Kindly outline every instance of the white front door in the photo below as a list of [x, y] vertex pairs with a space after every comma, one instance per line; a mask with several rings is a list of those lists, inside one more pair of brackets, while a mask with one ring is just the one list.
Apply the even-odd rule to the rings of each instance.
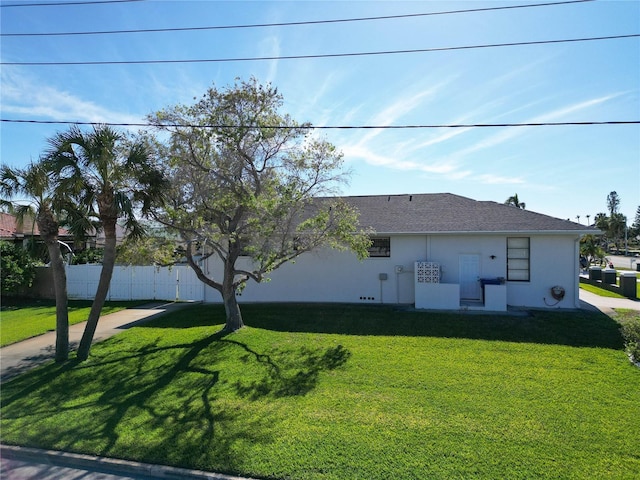
[[464, 254], [459, 256], [459, 271], [460, 293], [461, 299], [468, 300], [481, 300], [481, 288], [479, 280], [480, 272], [480, 259], [479, 255]]

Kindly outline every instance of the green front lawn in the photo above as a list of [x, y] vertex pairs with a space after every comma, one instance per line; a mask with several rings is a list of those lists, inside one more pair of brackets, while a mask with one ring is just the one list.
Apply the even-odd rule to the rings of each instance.
[[525, 317], [443, 314], [403, 311], [388, 306], [288, 305], [245, 305], [242, 310], [248, 326], [235, 334], [219, 335], [224, 313], [222, 306], [196, 305], [132, 329], [93, 346], [91, 358], [83, 364], [49, 365], [2, 385], [0, 433], [4, 443], [80, 452], [264, 478], [315, 479], [422, 479], [639, 478], [638, 434], [640, 427], [640, 371], [624, 355], [618, 324], [604, 314], [585, 312], [535, 312]]
[[625, 297], [619, 294], [599, 287], [594, 285], [584, 283], [580, 283], [579, 287], [585, 290], [600, 296], [615, 298], [619, 298], [623, 299], [627, 297]]
[[[55, 302], [51, 300], [42, 300], [7, 298], [3, 297], [0, 315], [0, 347], [24, 340], [54, 330], [56, 323]], [[91, 301], [68, 301], [69, 325], [86, 321], [91, 307]], [[132, 301], [112, 301], [105, 303], [101, 314], [105, 315], [121, 310], [134, 307], [148, 302]]]

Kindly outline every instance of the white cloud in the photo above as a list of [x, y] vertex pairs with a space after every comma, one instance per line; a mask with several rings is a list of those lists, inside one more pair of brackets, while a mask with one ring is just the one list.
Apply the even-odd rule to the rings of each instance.
[[117, 112], [88, 100], [83, 99], [69, 92], [44, 84], [39, 83], [34, 79], [3, 69], [0, 79], [2, 95], [1, 102], [1, 109], [4, 114], [26, 115], [30, 118], [44, 118], [53, 120], [68, 121], [124, 123], [140, 123], [144, 115], [137, 116], [127, 113]]
[[492, 174], [482, 174], [475, 177], [473, 179], [479, 183], [488, 184], [525, 184], [523, 177], [510, 177]]
[[403, 117], [420, 106], [424, 99], [434, 95], [440, 89], [442, 85], [435, 85], [419, 91], [412, 95], [399, 97], [395, 101], [379, 112], [373, 117], [372, 123], [376, 125], [382, 125], [384, 126], [391, 125], [398, 119]]
[[[471, 154], [506, 142], [526, 132], [526, 127], [515, 128], [502, 129], [478, 142], [461, 149], [456, 150], [446, 157], [439, 157], [437, 162], [414, 160], [418, 158], [429, 158], [428, 147], [451, 140], [473, 129], [469, 128], [452, 129], [420, 141], [415, 138], [399, 143], [391, 139], [388, 144], [382, 145], [378, 137], [383, 130], [377, 130], [367, 133], [356, 142], [345, 146], [343, 150], [347, 158], [359, 158], [372, 165], [406, 171], [413, 171], [439, 175], [444, 179], [458, 181], [473, 177], [475, 183], [490, 185], [521, 185], [526, 183], [523, 175], [480, 173], [463, 167], [462, 159]], [[393, 124], [416, 108], [438, 89], [437, 88], [422, 91], [412, 95], [400, 98], [388, 105], [373, 118], [378, 125], [388, 125]], [[608, 95], [565, 106], [531, 118], [525, 123], [534, 123], [560, 121], [569, 115], [589, 109], [608, 101], [618, 95]], [[485, 104], [456, 119], [453, 123], [459, 124], [468, 123], [478, 115], [486, 115], [491, 105]], [[534, 101], [526, 106], [530, 107], [540, 102]], [[522, 105], [512, 111], [526, 109]]]
[[376, 152], [361, 145], [352, 145], [344, 148], [343, 152], [346, 158], [354, 159], [358, 158], [363, 160], [371, 165], [392, 168], [398, 170], [412, 170], [436, 174], [459, 175], [458, 166], [455, 162], [444, 161], [436, 163], [420, 162], [412, 160], [406, 160]]
[[[566, 117], [571, 114], [585, 110], [606, 102], [622, 94], [612, 94], [580, 102], [557, 109], [531, 118], [521, 123], [541, 123], [567, 121]], [[456, 152], [456, 156], [462, 157], [478, 151], [499, 145], [526, 133], [529, 128], [537, 128], [535, 127], [505, 127], [498, 133], [492, 135], [466, 148]]]
[[[383, 126], [390, 126], [396, 124], [404, 117], [423, 105], [426, 100], [433, 97], [453, 80], [449, 79], [436, 84], [425, 87], [419, 87], [414, 93], [401, 95], [382, 109], [373, 115], [367, 123], [370, 125]], [[372, 144], [373, 140], [379, 136], [385, 131], [382, 129], [372, 129], [359, 139], [356, 145], [371, 150], [376, 148]], [[400, 157], [395, 161], [400, 162]]]
[[547, 113], [537, 116], [529, 121], [533, 123], [546, 122], [560, 121], [568, 115], [606, 102], [623, 94], [621, 93], [616, 93], [614, 94], [606, 95], [563, 107]]
[[[278, 36], [271, 35], [266, 37], [260, 42], [259, 49], [259, 56], [268, 57], [279, 57], [281, 54], [281, 42]], [[268, 64], [266, 77], [266, 81], [270, 83], [275, 83], [278, 74], [279, 60], [275, 59], [268, 61]]]

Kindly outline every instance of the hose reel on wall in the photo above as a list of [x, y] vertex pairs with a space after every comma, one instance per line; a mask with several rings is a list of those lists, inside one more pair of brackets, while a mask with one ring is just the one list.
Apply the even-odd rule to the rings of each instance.
[[551, 290], [551, 294], [554, 299], [558, 301], [560, 301], [564, 298], [565, 294], [565, 289], [561, 286], [555, 285], [557, 286], [552, 287]]
[[550, 291], [551, 295], [556, 302], [557, 303], [551, 304], [547, 303], [546, 297], [545, 299], [544, 297], [544, 301], [546, 305], [550, 306], [554, 306], [564, 299], [566, 292], [564, 288], [564, 287], [557, 285], [552, 287], [551, 287]]

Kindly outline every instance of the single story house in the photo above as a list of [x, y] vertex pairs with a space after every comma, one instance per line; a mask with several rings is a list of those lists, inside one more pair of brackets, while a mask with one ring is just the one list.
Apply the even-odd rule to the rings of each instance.
[[[352, 196], [343, 199], [359, 208], [361, 226], [375, 229], [369, 258], [359, 261], [353, 253], [326, 249], [303, 254], [293, 263], [285, 264], [270, 275], [270, 281], [261, 283], [249, 282], [238, 295], [240, 302], [337, 302], [373, 304], [409, 304], [422, 309], [506, 311], [508, 306], [536, 308], [579, 308], [579, 241], [582, 235], [600, 233], [595, 228], [491, 201], [478, 201], [454, 194], [431, 194]], [[204, 302], [221, 303], [220, 293], [208, 287], [204, 289]], [[214, 274], [221, 266], [210, 256], [204, 269]]]

